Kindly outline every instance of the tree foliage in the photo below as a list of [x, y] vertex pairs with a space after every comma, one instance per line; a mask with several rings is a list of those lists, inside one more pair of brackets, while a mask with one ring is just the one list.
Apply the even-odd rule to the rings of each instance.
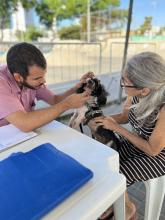
[[0, 22], [1, 36], [2, 40], [3, 38], [3, 30], [9, 22], [10, 18], [10, 16], [13, 12], [17, 10], [18, 6], [18, 4], [20, 1], [25, 9], [31, 9], [29, 8], [34, 7], [37, 2], [37, 0], [0, 0]]
[[111, 16], [109, 17], [111, 17], [110, 21], [111, 19], [111, 24], [116, 23], [118, 23], [118, 28], [122, 28], [127, 21], [128, 17], [128, 10], [124, 9], [115, 9], [111, 11]]
[[3, 30], [7, 25], [8, 21], [9, 23], [10, 13], [16, 8], [17, 2], [14, 0], [15, 1], [10, 0], [0, 0], [0, 22], [1, 36], [2, 40], [3, 38]]
[[[87, 10], [87, 0], [41, 0], [36, 7], [36, 10], [40, 18], [40, 20], [41, 22], [49, 27], [53, 24], [53, 20], [55, 16], [57, 20], [57, 21], [68, 18], [78, 17], [83, 14], [86, 14]], [[103, 10], [109, 8], [110, 6], [112, 7], [116, 7], [120, 5], [120, 0], [92, 0], [94, 1], [91, 0], [91, 8], [90, 6], [91, 11]], [[45, 10], [42, 9], [47, 9]]]
[[[97, 12], [91, 13], [91, 31], [96, 31], [101, 29], [101, 28], [106, 26], [108, 28], [106, 29], [122, 28], [127, 21], [128, 15], [128, 10], [118, 9], [115, 8], [110, 11], [110, 10], [99, 11]], [[82, 16], [80, 21], [81, 25], [81, 30], [82, 32], [86, 32], [87, 26], [87, 19], [85, 14], [84, 16]]]
[[145, 17], [144, 23], [139, 27], [138, 32], [142, 35], [143, 35], [147, 32], [149, 32], [152, 28], [152, 16], [147, 16], [149, 17]]
[[46, 26], [46, 27], [50, 28], [52, 26], [54, 17], [54, 13], [49, 7], [46, 3], [42, 2], [44, 3], [40, 3], [36, 5], [36, 11], [39, 16], [40, 20], [40, 22]]
[[31, 25], [29, 26], [28, 26], [27, 30], [24, 35], [25, 42], [26, 41], [37, 41], [39, 37], [43, 37], [43, 33], [40, 33], [42, 32], [35, 27]]
[[80, 39], [80, 26], [78, 25], [73, 25], [69, 27], [65, 27], [61, 28], [59, 32], [58, 32], [60, 39]]
[[14, 0], [18, 3], [20, 1], [23, 7], [23, 8], [28, 9], [29, 9], [36, 6], [38, 3], [38, 1], [36, 0]]
[[163, 27], [161, 27], [159, 33], [158, 31], [158, 35], [164, 35], [165, 33], [165, 26]]
[[105, 10], [106, 9], [110, 7], [116, 7], [120, 5], [120, 0], [106, 0], [98, 1], [100, 0], [96, 0], [92, 2], [96, 2], [95, 3], [91, 5], [91, 11]]

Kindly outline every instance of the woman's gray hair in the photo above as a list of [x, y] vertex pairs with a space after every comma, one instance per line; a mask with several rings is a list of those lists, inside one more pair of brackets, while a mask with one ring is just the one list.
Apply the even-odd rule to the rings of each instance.
[[131, 107], [135, 107], [137, 112], [137, 119], [143, 119], [145, 120], [147, 116], [149, 116], [155, 110], [157, 110], [162, 107], [165, 102], [165, 62], [163, 58], [157, 54], [152, 52], [143, 52], [132, 57], [127, 63], [125, 69], [125, 71], [130, 81], [135, 85], [140, 88], [148, 88], [150, 89], [150, 93], [145, 97], [141, 99], [140, 99], [139, 103]]

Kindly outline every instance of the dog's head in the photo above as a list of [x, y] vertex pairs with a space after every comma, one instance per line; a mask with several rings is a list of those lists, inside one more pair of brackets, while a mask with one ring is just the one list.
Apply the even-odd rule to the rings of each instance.
[[81, 87], [77, 90], [77, 93], [81, 93], [85, 91], [88, 91], [91, 95], [92, 96], [96, 97], [97, 99], [97, 103], [99, 106], [104, 105], [106, 104], [108, 93], [105, 89], [104, 85], [100, 83], [100, 80], [94, 77], [90, 78], [87, 78], [85, 83], [83, 83]]

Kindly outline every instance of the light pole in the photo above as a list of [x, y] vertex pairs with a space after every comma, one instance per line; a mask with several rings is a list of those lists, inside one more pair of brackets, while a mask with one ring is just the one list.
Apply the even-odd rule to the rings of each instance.
[[[133, 5], [134, 0], [130, 0], [129, 3], [128, 18], [127, 24], [126, 35], [124, 47], [124, 52], [122, 62], [122, 68], [121, 72], [123, 72], [126, 62], [127, 58], [128, 44], [129, 44], [130, 28], [132, 19], [132, 15]], [[119, 93], [119, 100], [118, 98], [119, 105], [121, 103], [122, 99], [122, 88], [120, 88]]]
[[91, 22], [90, 9], [90, 0], [87, 0], [87, 42], [90, 43], [91, 39], [90, 40], [91, 35], [90, 37], [91, 31]]
[[52, 28], [54, 35], [55, 39], [57, 36], [57, 17], [59, 13], [60, 10], [65, 10], [66, 8], [66, 6], [64, 5], [60, 5], [62, 6], [57, 9], [54, 17], [53, 20]]

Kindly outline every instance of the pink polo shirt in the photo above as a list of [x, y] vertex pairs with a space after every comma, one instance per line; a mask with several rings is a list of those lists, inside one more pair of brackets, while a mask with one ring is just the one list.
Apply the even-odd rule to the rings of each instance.
[[28, 112], [34, 110], [35, 104], [35, 100], [42, 100], [48, 103], [48, 102], [54, 95], [51, 91], [47, 89], [45, 85], [36, 90], [33, 90], [25, 87], [21, 90], [12, 75], [9, 71], [6, 64], [2, 66], [0, 66], [0, 126], [2, 126], [8, 124], [8, 123], [4, 118], [14, 112], [19, 111], [23, 111]]

